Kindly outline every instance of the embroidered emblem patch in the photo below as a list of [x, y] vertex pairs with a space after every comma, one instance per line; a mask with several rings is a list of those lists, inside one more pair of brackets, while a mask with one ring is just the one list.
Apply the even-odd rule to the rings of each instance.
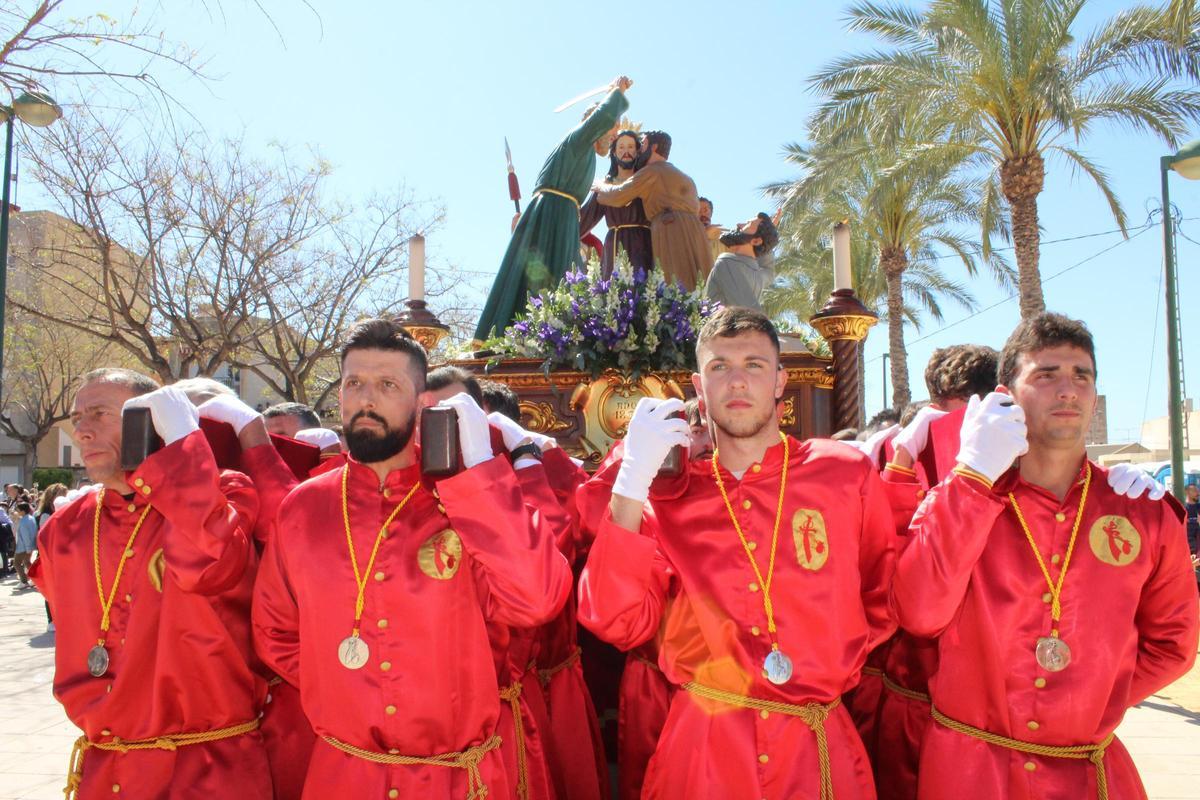
[[1141, 548], [1141, 538], [1139, 533], [1126, 517], [1113, 515], [1099, 517], [1092, 525], [1089, 534], [1089, 542], [1093, 553], [1100, 561], [1113, 566], [1125, 566], [1136, 560]]
[[156, 590], [160, 593], [162, 592], [162, 585], [165, 568], [165, 563], [164, 550], [160, 547], [150, 558], [147, 569], [149, 579]]
[[829, 546], [825, 524], [821, 512], [810, 509], [798, 509], [792, 517], [793, 537], [799, 565], [806, 569], [814, 571], [820, 570], [828, 560]]
[[461, 562], [462, 552], [461, 540], [454, 530], [446, 529], [432, 536], [421, 545], [418, 552], [418, 564], [423, 573], [432, 578], [440, 580], [448, 580], [454, 576], [458, 570]]

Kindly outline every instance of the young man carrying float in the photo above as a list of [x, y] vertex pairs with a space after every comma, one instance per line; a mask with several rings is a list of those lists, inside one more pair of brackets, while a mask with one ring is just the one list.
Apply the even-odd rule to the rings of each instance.
[[684, 479], [650, 488], [658, 468], [672, 447], [689, 443], [688, 422], [670, 417], [683, 403], [642, 398], [633, 414], [606, 518], [601, 523], [580, 584], [580, 621], [622, 650], [642, 644], [660, 632], [659, 666], [678, 690], [647, 774], [644, 796], [653, 798], [810, 797], [849, 799], [874, 797], [870, 768], [853, 724], [838, 698], [856, 683], [867, 653], [895, 629], [885, 603], [893, 562], [894, 523], [885, 487], [863, 454], [826, 440], [797, 441], [780, 433], [775, 407], [787, 377], [780, 367], [777, 335], [767, 317], [747, 309], [724, 308], [707, 321], [697, 343], [699, 373], [692, 378], [717, 435], [712, 459], [692, 463]]
[[929, 682], [933, 718], [921, 754], [917, 795], [924, 800], [961, 797], [964, 778], [969, 778], [972, 796], [986, 800], [1062, 797], [1121, 800], [1145, 797], [1134, 764], [1113, 733], [1126, 710], [1185, 673], [1195, 659], [1198, 627], [1197, 591], [1186, 553], [1182, 511], [1174, 501], [1125, 497], [1110, 485], [1108, 470], [1087, 460], [1084, 439], [1096, 402], [1096, 365], [1092, 337], [1081, 323], [1045, 312], [1019, 324], [1000, 356], [999, 388], [982, 399], [972, 398], [962, 425], [958, 461], [952, 476], [932, 490], [916, 514], [895, 576], [892, 599], [901, 625], [913, 635], [938, 638], [938, 669]]

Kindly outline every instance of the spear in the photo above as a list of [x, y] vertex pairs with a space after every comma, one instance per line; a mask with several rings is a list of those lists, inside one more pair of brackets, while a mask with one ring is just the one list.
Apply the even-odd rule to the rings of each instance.
[[520, 201], [521, 195], [517, 177], [513, 165], [509, 145], [505, 136], [505, 152], [507, 164], [509, 197], [514, 203], [515, 209], [517, 214], [521, 213]]

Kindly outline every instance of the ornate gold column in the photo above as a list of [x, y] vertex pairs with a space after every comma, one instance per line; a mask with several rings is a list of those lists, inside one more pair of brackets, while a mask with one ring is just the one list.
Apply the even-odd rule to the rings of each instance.
[[414, 299], [409, 299], [404, 302], [407, 308], [396, 315], [395, 320], [415, 339], [424, 347], [427, 352], [432, 352], [439, 342], [449, 333], [449, 329], [428, 309], [424, 300]]
[[810, 323], [830, 344], [833, 355], [834, 389], [833, 427], [835, 431], [847, 428], [860, 428], [863, 423], [860, 409], [862, 388], [859, 373], [859, 361], [861, 357], [861, 344], [865, 339], [871, 326], [878, 322], [878, 317], [858, 300], [852, 289], [844, 288], [834, 290], [825, 306], [810, 319]]

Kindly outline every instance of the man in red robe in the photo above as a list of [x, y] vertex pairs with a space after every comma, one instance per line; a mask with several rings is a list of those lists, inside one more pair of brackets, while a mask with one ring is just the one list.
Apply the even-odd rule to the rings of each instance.
[[[196, 409], [182, 392], [125, 369], [101, 369], [85, 375], [70, 416], [88, 476], [102, 488], [82, 495], [56, 513], [38, 536], [41, 556], [32, 573], [57, 622], [54, 691], [70, 718], [85, 731], [74, 752], [67, 796], [169, 798], [194, 795], [217, 798], [270, 800], [272, 783], [257, 719], [266, 686], [253, 670], [249, 618], [256, 560], [251, 536], [258, 508], [257, 494], [246, 476], [219, 469], [199, 427]], [[135, 407], [149, 408], [154, 428], [166, 444], [130, 473], [121, 470], [122, 410]]]
[[499, 738], [495, 734], [500, 705], [487, 623], [534, 628], [559, 612], [571, 587], [570, 570], [543, 525], [529, 513], [510, 464], [493, 456], [486, 415], [466, 394], [442, 402], [456, 411], [463, 471], [435, 482], [421, 476], [413, 433], [426, 372], [425, 351], [395, 323], [376, 319], [356, 324], [343, 345], [340, 405], [349, 453], [345, 465], [302, 483], [285, 500], [255, 588], [254, 623], [256, 647], [269, 666], [300, 689], [304, 707], [318, 736], [304, 787], [305, 799], [335, 796], [457, 798], [508, 795], [510, 789], [498, 754]]
[[891, 598], [901, 625], [915, 636], [938, 637], [938, 669], [929, 681], [934, 724], [928, 728], [921, 754], [918, 796], [924, 800], [961, 797], [967, 777], [972, 798], [1014, 800], [1053, 797], [1126, 799], [1145, 797], [1133, 762], [1113, 733], [1126, 710], [1185, 673], [1195, 659], [1198, 627], [1197, 593], [1184, 542], [1182, 512], [1175, 501], [1125, 497], [1109, 484], [1107, 470], [1086, 460], [1085, 437], [1096, 402], [1096, 365], [1092, 337], [1081, 323], [1047, 312], [1019, 324], [1001, 352], [997, 391], [970, 400], [961, 429], [958, 463], [950, 477], [931, 491], [913, 520], [909, 542], [899, 561]]
[[885, 602], [893, 563], [894, 524], [884, 486], [864, 455], [831, 440], [796, 441], [780, 433], [775, 406], [786, 382], [774, 328], [764, 315], [743, 308], [724, 308], [706, 322], [696, 347], [700, 372], [692, 380], [717, 435], [711, 460], [692, 462], [682, 477], [651, 487], [656, 473], [673, 446], [688, 446], [688, 421], [672, 418], [683, 402], [642, 398], [631, 419], [607, 517], [602, 522], [580, 584], [580, 622], [624, 650], [659, 636], [659, 667], [678, 690], [645, 780], [644, 798], [873, 798], [869, 765], [853, 723], [838, 699], [856, 683], [867, 652], [895, 630]]

